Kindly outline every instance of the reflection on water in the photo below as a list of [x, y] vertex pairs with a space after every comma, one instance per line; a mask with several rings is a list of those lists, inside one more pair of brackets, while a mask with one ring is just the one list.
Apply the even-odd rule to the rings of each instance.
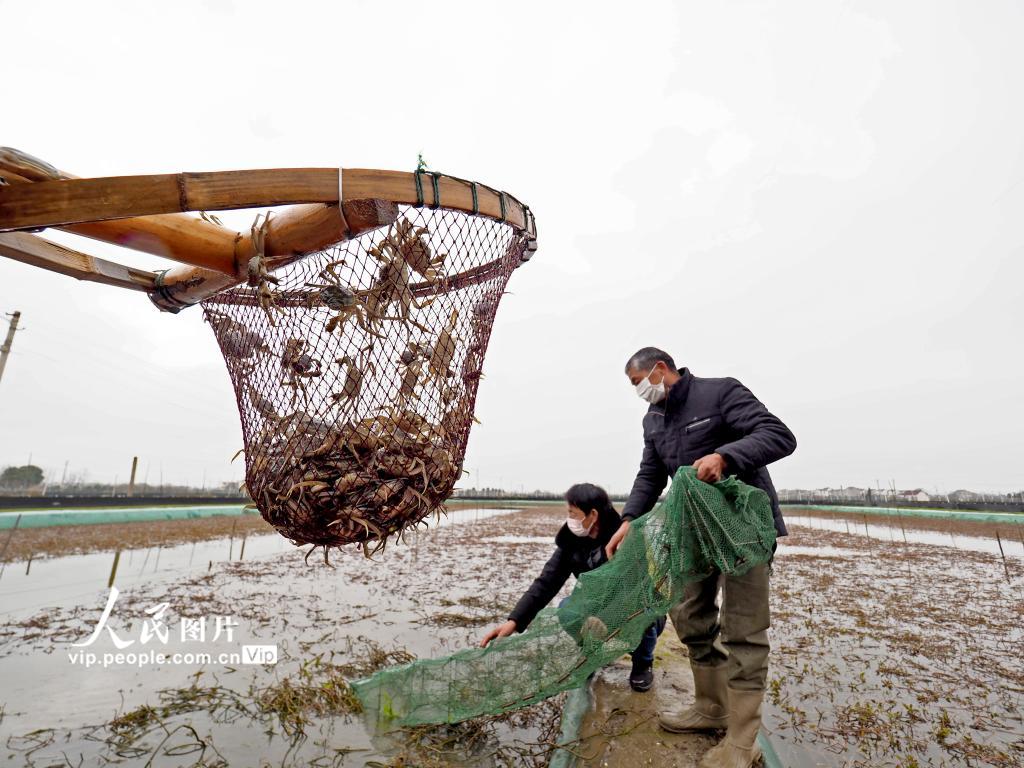
[[776, 557], [783, 557], [789, 555], [795, 555], [828, 558], [837, 558], [852, 557], [858, 554], [855, 550], [835, 547], [825, 545], [821, 546], [812, 546], [788, 545], [782, 539], [777, 552]]
[[[901, 528], [898, 522], [888, 525], [867, 523], [863, 520], [843, 518], [823, 518], [792, 515], [786, 515], [786, 524], [836, 532], [844, 532], [879, 540], [959, 548], [965, 550], [1000, 555], [1000, 542], [993, 538], [985, 538], [909, 528]], [[1024, 557], [1024, 541], [1016, 540], [1004, 535], [1001, 541], [1002, 551], [1008, 557]]]
[[488, 543], [511, 544], [529, 544], [534, 543], [553, 544], [554, 540], [552, 536], [533, 536], [511, 535], [502, 535], [484, 539], [483, 541]]
[[[104, 552], [49, 558], [30, 558], [26, 561], [4, 563], [0, 568], [0, 620], [9, 620], [22, 613], [49, 607], [61, 607], [75, 604], [107, 587], [111, 580], [120, 590], [160, 578], [170, 578], [210, 569], [214, 563], [257, 559], [296, 549], [291, 542], [276, 533], [229, 537], [189, 543], [113, 552]], [[468, 508], [452, 510], [438, 520], [429, 518], [428, 527], [433, 528], [480, 520], [516, 511], [508, 508]]]

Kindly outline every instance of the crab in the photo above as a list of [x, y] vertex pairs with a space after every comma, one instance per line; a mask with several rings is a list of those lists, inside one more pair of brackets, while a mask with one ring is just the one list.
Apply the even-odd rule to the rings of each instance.
[[409, 267], [429, 281], [433, 281], [440, 277], [440, 270], [447, 255], [441, 253], [434, 255], [426, 238], [428, 231], [426, 227], [414, 227], [413, 223], [407, 219], [403, 218], [395, 223], [393, 228], [386, 237], [387, 241], [397, 250]]
[[[368, 323], [371, 327], [385, 320], [399, 321], [413, 325], [424, 333], [429, 333], [429, 329], [412, 318], [412, 309], [422, 309], [432, 302], [433, 298], [420, 301], [416, 299], [410, 285], [411, 279], [410, 267], [397, 247], [389, 240], [385, 238], [380, 244], [369, 249], [368, 253], [376, 259], [381, 265], [377, 276], [370, 288], [360, 292], [365, 307]], [[397, 316], [388, 315], [388, 309], [392, 303], [397, 304], [398, 310]]]
[[403, 433], [402, 437], [411, 437], [415, 439], [430, 435], [434, 429], [432, 424], [413, 410], [405, 410], [395, 407], [390, 407], [380, 418], [379, 423], [389, 428], [393, 427]]
[[450, 366], [456, 350], [456, 338], [454, 334], [458, 318], [457, 310], [453, 309], [449, 319], [445, 326], [439, 334], [432, 350], [428, 363], [428, 367], [432, 375], [439, 379], [445, 379], [453, 375]]
[[322, 369], [320, 361], [305, 352], [306, 341], [295, 338], [291, 338], [286, 341], [285, 347], [281, 360], [281, 367], [282, 373], [281, 384], [293, 388], [292, 400], [293, 404], [296, 397], [300, 391], [304, 398], [309, 396], [304, 384], [306, 379], [322, 376]]
[[355, 400], [361, 392], [363, 381], [366, 371], [374, 373], [374, 367], [372, 363], [368, 364], [365, 372], [351, 356], [347, 354], [336, 360], [337, 364], [346, 366], [346, 376], [340, 393], [331, 393], [331, 399], [335, 402], [342, 400]]
[[345, 264], [344, 259], [329, 262], [320, 272], [319, 277], [324, 283], [306, 283], [307, 287], [317, 289], [317, 298], [322, 305], [337, 313], [328, 319], [325, 324], [325, 330], [329, 333], [343, 330], [349, 319], [354, 319], [359, 327], [366, 333], [382, 338], [384, 338], [373, 330], [367, 320], [366, 310], [359, 296], [351, 287], [343, 282], [337, 272], [337, 268]]
[[258, 332], [236, 321], [227, 315], [211, 309], [204, 309], [205, 319], [214, 328], [225, 356], [240, 360], [249, 360], [257, 353], [269, 353], [270, 349], [265, 340]]
[[460, 394], [458, 387], [454, 386], [449, 383], [446, 383], [440, 387], [440, 397], [442, 402], [446, 407], [452, 404]]
[[420, 380], [425, 352], [422, 346], [416, 342], [410, 342], [397, 361], [403, 366], [400, 373], [400, 382], [398, 396], [400, 402], [408, 401], [416, 396], [416, 389]]
[[375, 419], [367, 418], [345, 428], [342, 433], [345, 448], [351, 453], [354, 459], [362, 465], [365, 461], [364, 457], [360, 454], [360, 450], [371, 455], [379, 446], [381, 441], [379, 429], [379, 425]]
[[266, 236], [269, 229], [270, 213], [267, 213], [261, 222], [258, 215], [251, 227], [251, 238], [253, 254], [247, 265], [247, 282], [249, 286], [256, 288], [257, 302], [267, 315], [271, 325], [277, 325], [272, 310], [282, 311], [277, 307], [275, 293], [270, 286], [279, 284], [279, 280], [268, 271], [265, 260], [265, 252]]
[[418, 517], [420, 513], [429, 510], [431, 504], [423, 495], [410, 486], [406, 486], [399, 499], [388, 506], [383, 511], [387, 519], [391, 520], [396, 518], [403, 520]]
[[265, 397], [250, 385], [246, 388], [251, 403], [258, 413], [266, 420], [276, 423], [280, 417], [272, 401]]
[[377, 467], [386, 474], [398, 477], [422, 477], [424, 492], [428, 489], [429, 483], [426, 464], [420, 456], [408, 456], [402, 453], [386, 452], [377, 456]]

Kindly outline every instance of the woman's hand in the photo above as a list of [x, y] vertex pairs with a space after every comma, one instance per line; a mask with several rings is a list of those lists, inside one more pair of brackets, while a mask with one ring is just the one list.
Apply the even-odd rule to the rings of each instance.
[[624, 520], [616, 532], [609, 541], [605, 549], [608, 559], [611, 559], [629, 530], [630, 524], [630, 520]]
[[493, 640], [511, 635], [516, 631], [517, 625], [514, 620], [510, 619], [505, 622], [493, 628], [484, 636], [478, 647], [485, 648]]

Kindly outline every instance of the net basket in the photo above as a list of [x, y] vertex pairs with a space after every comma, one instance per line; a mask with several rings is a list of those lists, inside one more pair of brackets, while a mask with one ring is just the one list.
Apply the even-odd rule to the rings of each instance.
[[399, 206], [395, 222], [268, 272], [262, 259], [261, 227], [255, 225], [248, 284], [229, 289], [201, 302], [224, 357], [237, 399], [243, 431], [247, 489], [263, 518], [297, 545], [329, 548], [359, 542], [368, 554], [432, 514], [439, 514], [460, 477], [484, 360], [495, 315], [511, 272], [529, 256], [530, 235], [506, 222], [453, 209]]

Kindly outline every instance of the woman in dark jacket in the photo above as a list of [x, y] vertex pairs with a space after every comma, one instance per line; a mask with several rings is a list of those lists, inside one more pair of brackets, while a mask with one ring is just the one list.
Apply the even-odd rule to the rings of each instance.
[[[621, 525], [621, 519], [604, 490], [595, 484], [584, 483], [574, 485], [566, 492], [567, 520], [555, 537], [556, 548], [541, 572], [510, 613], [507, 621], [491, 629], [480, 642], [480, 647], [486, 647], [492, 640], [525, 630], [535, 617], [558, 593], [569, 578], [594, 569], [607, 562], [605, 546]], [[652, 667], [656, 642], [666, 622], [662, 617], [647, 629], [640, 643], [631, 655], [632, 665], [629, 681], [634, 691], [648, 691], [653, 685]]]

